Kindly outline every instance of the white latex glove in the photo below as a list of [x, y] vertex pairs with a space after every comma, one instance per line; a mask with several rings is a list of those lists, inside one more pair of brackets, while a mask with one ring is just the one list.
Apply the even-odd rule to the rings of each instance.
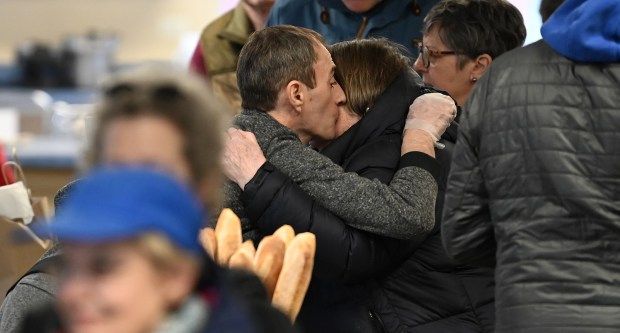
[[227, 129], [227, 138], [221, 163], [226, 176], [239, 185], [241, 189], [252, 179], [260, 167], [265, 163], [266, 159], [253, 133], [233, 128]]
[[436, 148], [443, 148], [443, 145], [437, 143], [450, 124], [456, 118], [457, 108], [452, 98], [440, 93], [429, 93], [416, 98], [410, 107], [405, 126], [405, 129], [419, 129], [429, 133], [436, 143]]

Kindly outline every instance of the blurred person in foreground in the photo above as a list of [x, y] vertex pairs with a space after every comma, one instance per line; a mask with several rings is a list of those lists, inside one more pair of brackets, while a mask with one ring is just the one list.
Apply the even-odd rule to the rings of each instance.
[[190, 70], [208, 79], [215, 95], [228, 104], [230, 112], [238, 113], [241, 109], [241, 101], [236, 76], [236, 70], [239, 53], [251, 33], [264, 28], [270, 9], [276, 0], [240, 0], [236, 7], [213, 21], [205, 27], [201, 34], [200, 38], [190, 61]]
[[59, 285], [55, 305], [51, 308], [39, 308], [28, 315], [23, 323], [22, 332], [52, 332], [65, 331], [74, 333], [115, 332], [137, 333], [158, 332], [255, 332], [248, 312], [224, 290], [217, 288], [198, 288], [206, 253], [196, 237], [205, 218], [202, 206], [190, 188], [160, 171], [134, 167], [130, 168], [108, 168], [96, 170], [77, 183], [59, 215], [48, 225], [37, 225], [34, 230], [41, 236], [52, 235], [60, 241], [63, 251], [60, 261]]
[[[148, 66], [117, 75], [109, 79], [101, 88], [101, 95], [95, 107], [98, 120], [87, 156], [88, 166], [115, 164], [130, 165], [148, 165], [167, 172], [188, 185], [196, 194], [205, 207], [219, 207], [221, 177], [219, 162], [223, 142], [224, 130], [228, 124], [225, 108], [207, 91], [205, 83], [197, 77], [183, 72], [165, 68]], [[283, 314], [272, 308], [267, 299], [266, 293], [260, 281], [252, 275], [234, 270], [220, 269], [208, 258], [203, 264], [219, 283], [226, 286], [247, 307], [260, 332], [288, 331], [292, 329], [288, 320]], [[30, 304], [37, 304], [55, 294], [55, 276], [31, 269], [30, 273], [47, 280], [46, 284], [36, 283], [31, 286], [35, 294]], [[18, 294], [10, 298], [16, 303], [24, 302], [22, 296]], [[56, 253], [50, 260], [62, 254]]]
[[[318, 202], [321, 196], [336, 196], [347, 191], [347, 187], [326, 190], [319, 194], [308, 195], [288, 177], [275, 170], [266, 173], [263, 165], [261, 177], [254, 179], [244, 187], [243, 202], [251, 220], [256, 221], [260, 229], [267, 233], [288, 222], [298, 231], [311, 231], [317, 235], [317, 252], [313, 280], [298, 321], [306, 332], [483, 332], [493, 332], [493, 270], [456, 264], [447, 257], [441, 243], [439, 222], [428, 236], [406, 240], [383, 237], [348, 227], [349, 222], [325, 210]], [[398, 167], [401, 156], [402, 131], [410, 125], [406, 120], [410, 108], [419, 108], [425, 103], [435, 111], [444, 104], [436, 104], [435, 96], [445, 99], [448, 106], [455, 108], [453, 99], [439, 94], [420, 95], [429, 89], [420, 85], [420, 77], [412, 71], [410, 61], [396, 45], [385, 40], [367, 39], [336, 43], [329, 49], [336, 67], [335, 75], [347, 96], [347, 104], [340, 106], [336, 138], [320, 150], [322, 154], [343, 167], [345, 172], [354, 172], [363, 177], [389, 183]], [[247, 158], [252, 157], [246, 151], [252, 143], [240, 139], [227, 147], [226, 157], [238, 153]], [[445, 180], [449, 165], [441, 165], [433, 174], [441, 183]], [[455, 135], [449, 128], [440, 141], [455, 140]], [[439, 162], [447, 151], [436, 148], [435, 153]], [[306, 175], [312, 174], [314, 165], [306, 165]], [[440, 200], [441, 192], [436, 199], [440, 207]], [[387, 219], [382, 223], [389, 228]], [[236, 163], [248, 162], [234, 159]]]
[[424, 15], [440, 0], [280, 0], [272, 7], [266, 26], [291, 25], [303, 27], [316, 31], [322, 35], [329, 44], [356, 39], [373, 38], [384, 38], [404, 46], [408, 51], [409, 56], [415, 55], [417, 51], [416, 46], [422, 37], [421, 32]]
[[495, 59], [502, 54], [512, 49], [522, 46], [525, 40], [526, 32], [522, 15], [516, 7], [505, 0], [443, 0], [432, 8], [424, 20], [423, 39], [419, 47], [419, 54], [413, 68], [422, 76], [424, 84], [446, 91], [455, 99], [459, 106], [464, 106], [475, 85]]
[[449, 179], [442, 229], [444, 244], [448, 253], [461, 263], [480, 262], [496, 265], [496, 332], [616, 332], [620, 326], [620, 284], [616, 281], [620, 270], [620, 204], [618, 194], [620, 184], [620, 83], [620, 5], [618, 1], [566, 0], [541, 28], [542, 40], [505, 54], [494, 62], [473, 92], [463, 115]]

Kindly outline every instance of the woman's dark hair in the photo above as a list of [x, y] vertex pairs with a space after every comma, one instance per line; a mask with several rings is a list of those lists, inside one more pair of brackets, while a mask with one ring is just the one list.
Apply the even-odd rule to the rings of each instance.
[[526, 31], [522, 15], [516, 7], [504, 0], [444, 0], [434, 6], [424, 20], [423, 34], [427, 35], [432, 29], [438, 29], [438, 33], [443, 43], [453, 51], [460, 54], [459, 66], [464, 66], [468, 59], [473, 59], [482, 54], [489, 54], [493, 59], [510, 50], [523, 45], [526, 35]]
[[316, 32], [305, 28], [286, 25], [280, 25], [263, 29], [252, 34], [240, 52], [237, 68], [237, 79], [243, 108], [265, 112], [273, 110], [276, 106], [278, 95], [283, 88], [292, 80], [298, 80], [311, 88], [315, 88], [315, 74], [314, 65], [318, 59], [317, 48], [322, 45], [327, 47], [322, 36]]
[[365, 114], [367, 108], [371, 106], [378, 96], [385, 91], [392, 81], [400, 74], [411, 69], [410, 59], [404, 55], [405, 49], [401, 46], [383, 39], [364, 39], [341, 42], [335, 44], [329, 49], [336, 67], [335, 77], [343, 89], [347, 97], [347, 105], [351, 111], [361, 116]]

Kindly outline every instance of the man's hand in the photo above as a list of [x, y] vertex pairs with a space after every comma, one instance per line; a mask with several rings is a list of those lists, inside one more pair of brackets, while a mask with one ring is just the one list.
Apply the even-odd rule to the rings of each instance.
[[239, 185], [243, 189], [248, 182], [252, 179], [258, 170], [266, 161], [266, 159], [253, 133], [233, 128], [227, 129], [227, 137], [222, 162], [224, 173], [227, 177]]
[[429, 93], [416, 98], [410, 107], [406, 122], [401, 153], [404, 154], [411, 151], [420, 151], [428, 154], [434, 156], [433, 144], [439, 140], [441, 136], [456, 116], [457, 109], [455, 103], [451, 97], [438, 93]]

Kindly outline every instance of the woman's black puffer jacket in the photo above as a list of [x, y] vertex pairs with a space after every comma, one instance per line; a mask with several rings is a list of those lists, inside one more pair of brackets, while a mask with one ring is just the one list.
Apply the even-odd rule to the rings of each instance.
[[[243, 200], [250, 219], [258, 221], [259, 228], [266, 234], [289, 222], [298, 232], [309, 231], [317, 234], [317, 252], [314, 277], [297, 322], [305, 332], [479, 332], [492, 325], [492, 312], [493, 281], [491, 272], [480, 272], [473, 268], [453, 265], [444, 254], [437, 226], [430, 237], [411, 241], [400, 241], [369, 234], [343, 226], [343, 221], [326, 211], [283, 175], [267, 164], [245, 189]], [[410, 159], [415, 159], [415, 163], [435, 172], [436, 179], [441, 177], [435, 161], [424, 154], [414, 153], [401, 159], [400, 152], [404, 122], [410, 104], [420, 91], [414, 75], [408, 73], [398, 78], [379, 99], [373, 108], [364, 118], [321, 152], [348, 171], [388, 183], [396, 170]], [[485, 304], [490, 310], [482, 309]]]

